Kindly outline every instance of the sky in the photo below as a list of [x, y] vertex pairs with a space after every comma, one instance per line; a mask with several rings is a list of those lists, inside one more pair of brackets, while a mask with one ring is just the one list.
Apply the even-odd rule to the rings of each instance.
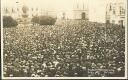
[[[14, 5], [12, 6], [17, 6], [21, 4], [24, 4], [28, 6], [29, 7], [34, 7], [32, 6], [36, 7], [40, 7], [44, 9], [45, 10], [49, 10], [64, 11], [70, 11], [75, 7], [73, 6], [77, 3], [75, 2], [80, 2], [78, 3], [83, 4], [84, 1], [86, 7], [86, 4], [89, 8], [89, 17], [90, 21], [99, 22], [105, 22], [105, 18], [106, 4], [108, 4], [110, 2], [114, 2], [121, 1], [119, 0], [3, 0], [3, 5], [6, 6], [10, 6]], [[18, 4], [15, 2], [19, 2]], [[124, 1], [124, 0], [120, 0], [122, 1]]]

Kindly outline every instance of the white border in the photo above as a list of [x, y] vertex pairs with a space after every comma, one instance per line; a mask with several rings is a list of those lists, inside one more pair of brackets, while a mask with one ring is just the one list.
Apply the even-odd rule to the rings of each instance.
[[128, 5], [127, 6], [128, 1], [126, 0], [125, 0], [126, 2], [126, 9], [125, 24], [125, 77], [4, 77], [3, 74], [3, 19], [2, 15], [3, 13], [3, 9], [2, 11], [3, 7], [2, 0], [1, 1], [1, 73], [2, 77], [0, 78], [5, 79], [13, 79], [11, 80], [16, 79], [128, 79], [128, 73], [127, 75], [128, 70], [128, 66], [127, 68], [128, 62], [127, 63], [128, 57], [128, 55], [127, 50], [128, 52], [127, 48], [128, 50], [127, 46], [128, 48], [127, 43], [128, 39], [127, 37], [128, 31], [127, 33], [128, 30], [127, 29], [128, 25], [127, 27], [128, 24], [127, 23], [128, 19], [127, 21], [128, 17], [127, 11]]
[[16, 79], [26, 79], [24, 80], [29, 79], [116, 79], [114, 80], [121, 79], [128, 79], [125, 77], [5, 77], [2, 79], [13, 79], [11, 80]]
[[126, 0], [125, 6], [126, 5], [125, 7], [126, 9], [125, 22], [125, 76], [127, 80], [128, 78], [128, 61], [127, 63], [128, 59], [128, 45], [127, 40], [128, 42], [128, 35], [127, 37], [128, 33], [128, 9], [127, 11], [128, 7], [128, 0]]
[[3, 80], [3, 16], [2, 18], [3, 10], [3, 6], [2, 2], [3, 4], [2, 0], [1, 1], [1, 77]]

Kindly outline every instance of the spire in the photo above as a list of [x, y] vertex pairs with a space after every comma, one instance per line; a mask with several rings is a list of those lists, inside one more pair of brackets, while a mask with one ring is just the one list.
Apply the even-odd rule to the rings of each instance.
[[79, 4], [77, 2], [77, 9], [79, 9]]
[[84, 9], [84, 1], [83, 3], [83, 11]]
[[76, 0], [76, 9], [79, 9], [79, 5], [78, 0]]

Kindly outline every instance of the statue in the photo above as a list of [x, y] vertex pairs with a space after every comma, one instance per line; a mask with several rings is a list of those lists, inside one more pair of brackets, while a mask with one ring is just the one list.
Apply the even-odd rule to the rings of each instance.
[[22, 17], [27, 18], [28, 16], [27, 11], [28, 13], [28, 9], [29, 10], [27, 6], [23, 6], [22, 9], [23, 13]]

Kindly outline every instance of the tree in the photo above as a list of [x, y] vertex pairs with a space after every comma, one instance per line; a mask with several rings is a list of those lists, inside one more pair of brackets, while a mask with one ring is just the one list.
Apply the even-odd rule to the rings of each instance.
[[48, 16], [38, 16], [40, 17], [34, 16], [36, 17], [33, 17], [31, 21], [34, 23], [36, 23], [42, 25], [54, 25], [56, 21], [56, 19], [52, 17]]
[[18, 25], [17, 21], [15, 20], [10, 16], [3, 16], [3, 26], [6, 27], [14, 27]]
[[39, 17], [38, 16], [34, 16], [31, 21], [32, 22], [36, 24], [39, 24]]

